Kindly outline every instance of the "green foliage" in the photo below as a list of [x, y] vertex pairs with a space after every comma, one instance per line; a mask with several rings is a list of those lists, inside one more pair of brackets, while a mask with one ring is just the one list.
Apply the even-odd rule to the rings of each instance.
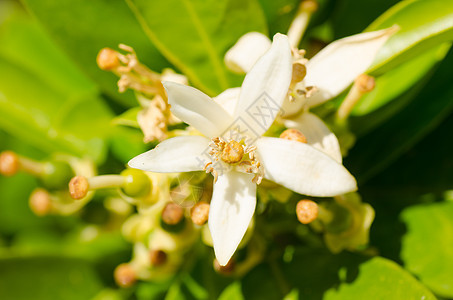
[[438, 295], [449, 298], [453, 297], [453, 268], [452, 251], [453, 237], [451, 233], [453, 232], [453, 202], [445, 202], [413, 206], [408, 208], [403, 211], [401, 217], [407, 227], [407, 234], [403, 237], [401, 255], [407, 269], [415, 274], [430, 288]]

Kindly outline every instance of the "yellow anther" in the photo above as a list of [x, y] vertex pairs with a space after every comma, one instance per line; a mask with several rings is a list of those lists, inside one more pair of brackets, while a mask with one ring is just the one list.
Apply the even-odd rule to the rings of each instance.
[[101, 49], [97, 56], [97, 63], [100, 69], [105, 70], [111, 70], [121, 65], [116, 51], [110, 48], [104, 48], [102, 49]]
[[306, 199], [298, 202], [296, 208], [296, 212], [298, 220], [303, 224], [308, 224], [314, 221], [318, 216], [318, 205], [313, 201]]

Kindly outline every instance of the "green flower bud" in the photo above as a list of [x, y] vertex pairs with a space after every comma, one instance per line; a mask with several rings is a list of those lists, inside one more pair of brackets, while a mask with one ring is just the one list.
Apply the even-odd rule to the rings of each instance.
[[66, 189], [69, 181], [75, 175], [73, 170], [67, 162], [61, 161], [49, 161], [44, 164], [43, 172], [40, 178], [44, 187], [50, 190], [59, 190]]

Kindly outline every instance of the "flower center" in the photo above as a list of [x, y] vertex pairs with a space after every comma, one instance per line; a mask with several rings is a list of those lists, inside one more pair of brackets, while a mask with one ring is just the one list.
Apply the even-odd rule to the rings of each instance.
[[221, 137], [214, 137], [209, 145], [210, 149], [209, 153], [212, 158], [212, 161], [206, 164], [204, 168], [207, 173], [211, 173], [214, 177], [214, 182], [216, 182], [219, 174], [214, 167], [216, 163], [220, 161], [227, 164], [235, 167], [239, 171], [252, 174], [256, 174], [252, 181], [258, 184], [260, 184], [264, 175], [264, 170], [255, 154], [256, 146], [249, 146], [244, 143], [235, 141], [235, 140], [226, 141]]

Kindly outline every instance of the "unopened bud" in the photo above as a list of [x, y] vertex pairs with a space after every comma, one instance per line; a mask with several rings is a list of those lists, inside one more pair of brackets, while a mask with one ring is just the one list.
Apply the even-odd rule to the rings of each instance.
[[117, 266], [114, 272], [114, 278], [117, 285], [121, 287], [126, 288], [133, 286], [137, 280], [135, 272], [129, 264], [124, 263]]
[[281, 133], [280, 138], [293, 141], [304, 143], [307, 143], [307, 139], [306, 138], [301, 132], [296, 129], [291, 129], [293, 128], [285, 130]]
[[305, 199], [307, 200], [302, 200], [297, 203], [296, 210], [297, 217], [299, 221], [303, 224], [308, 224], [314, 221], [318, 216], [318, 205], [313, 201], [309, 200]]
[[226, 144], [225, 147], [222, 152], [221, 157], [222, 160], [227, 163], [236, 163], [242, 160], [244, 154], [244, 150], [241, 144], [233, 140]]
[[293, 84], [297, 83], [301, 81], [305, 78], [307, 70], [305, 65], [300, 63], [294, 63], [293, 65], [292, 72], [292, 76], [291, 83]]
[[370, 76], [366, 74], [361, 74], [356, 78], [355, 83], [358, 89], [363, 93], [367, 93], [373, 90], [375, 86], [375, 81], [374, 77]]
[[164, 251], [160, 250], [151, 250], [150, 253], [150, 261], [151, 265], [156, 266], [160, 266], [164, 264], [167, 260], [167, 255]]
[[78, 200], [84, 198], [87, 194], [89, 190], [89, 184], [87, 178], [83, 176], [75, 176], [70, 180], [69, 185], [69, 189], [70, 195], [73, 199]]
[[191, 218], [194, 224], [199, 225], [203, 225], [208, 221], [210, 205], [206, 202], [201, 201], [203, 202], [198, 202], [191, 210]]
[[149, 194], [151, 190], [151, 183], [150, 179], [143, 171], [136, 169], [126, 169], [120, 173], [125, 179], [123, 184], [122, 189], [125, 194], [130, 197], [137, 197], [144, 196]]
[[224, 266], [221, 266], [217, 259], [214, 259], [213, 263], [213, 267], [216, 272], [223, 274], [230, 274], [234, 271], [235, 267], [235, 263], [233, 259], [229, 259], [231, 260]]
[[38, 216], [43, 216], [48, 214], [52, 208], [50, 195], [48, 191], [42, 188], [36, 188], [31, 194], [29, 200], [29, 205], [32, 211]]
[[5, 151], [0, 154], [0, 174], [1, 174], [5, 176], [11, 176], [15, 174], [16, 174], [20, 167], [20, 165], [18, 157], [14, 152], [10, 151]]
[[119, 66], [120, 64], [116, 51], [110, 48], [104, 48], [102, 49], [101, 49], [97, 56], [97, 63], [100, 69], [105, 70], [111, 70]]
[[176, 225], [180, 223], [184, 218], [184, 211], [182, 207], [172, 202], [169, 202], [164, 208], [162, 212], [162, 220], [165, 224], [170, 225]]

